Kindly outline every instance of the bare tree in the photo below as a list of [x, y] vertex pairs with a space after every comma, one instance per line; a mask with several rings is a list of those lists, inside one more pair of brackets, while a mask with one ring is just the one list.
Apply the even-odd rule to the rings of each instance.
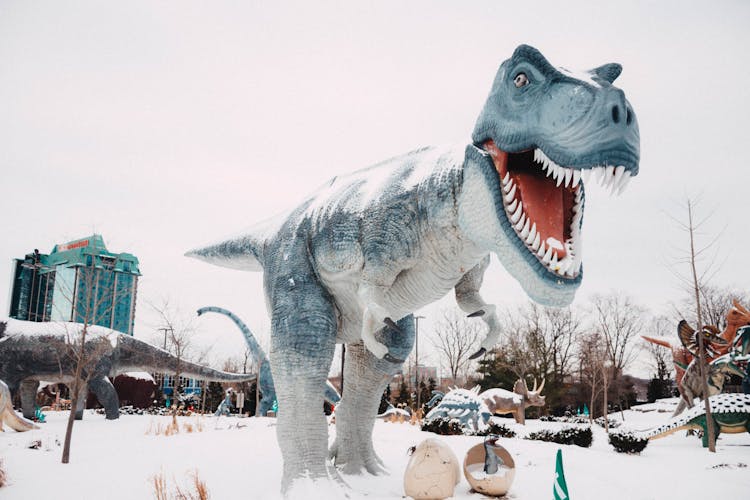
[[448, 369], [454, 381], [458, 378], [460, 372], [464, 371], [470, 364], [469, 356], [476, 352], [476, 348], [482, 328], [479, 324], [466, 318], [456, 310], [444, 310], [441, 320], [436, 323], [432, 340], [433, 345]]
[[[683, 252], [683, 257], [677, 262], [689, 268], [689, 273], [675, 273], [682, 283], [686, 290], [690, 291], [694, 299], [695, 309], [696, 331], [701, 332], [706, 320], [701, 299], [708, 287], [708, 281], [715, 270], [716, 262], [716, 254], [710, 255], [709, 251], [715, 248], [716, 238], [704, 246], [698, 247], [697, 237], [699, 232], [709, 217], [696, 221], [695, 207], [696, 201], [688, 198], [685, 203], [687, 214], [687, 220], [673, 219], [680, 229], [688, 235], [689, 246], [687, 251]], [[708, 395], [708, 389], [706, 355], [706, 348], [702, 334], [698, 334], [698, 357], [699, 371], [703, 388], [703, 394]], [[704, 400], [704, 408], [706, 415], [709, 452], [715, 452], [715, 437], [714, 424], [711, 413], [709, 400], [707, 396]], [[704, 262], [703, 270], [699, 273], [698, 268]], [[711, 319], [717, 321], [716, 317]]]
[[[65, 323], [66, 344], [60, 361], [61, 376], [64, 371], [63, 366], [73, 365], [73, 378], [70, 386], [71, 396], [71, 406], [66, 428], [61, 461], [65, 464], [69, 463], [73, 429], [77, 414], [84, 408], [87, 393], [94, 366], [104, 352], [111, 348], [110, 340], [105, 338], [91, 339], [89, 333], [90, 327], [109, 317], [116, 304], [116, 296], [112, 301], [112, 294], [107, 291], [107, 280], [102, 280], [103, 267], [92, 264], [78, 266], [76, 282], [72, 289], [61, 289], [62, 293], [73, 306], [73, 314], [78, 323]], [[114, 283], [110, 292], [114, 290]]]
[[182, 389], [181, 384], [182, 365], [186, 361], [193, 361], [200, 362], [205, 360], [211, 347], [198, 353], [193, 340], [197, 331], [195, 325], [195, 316], [182, 314], [179, 308], [171, 303], [167, 297], [157, 304], [149, 303], [150, 307], [156, 312], [159, 318], [158, 323], [158, 329], [164, 337], [158, 339], [162, 344], [163, 348], [175, 356], [176, 360], [174, 377], [172, 410], [173, 422], [176, 426], [176, 418], [179, 407], [178, 403]]
[[579, 376], [582, 383], [590, 388], [589, 421], [593, 421], [598, 396], [602, 395], [602, 414], [605, 419], [605, 429], [608, 433], [608, 394], [613, 368], [610, 354], [603, 334], [599, 331], [595, 330], [587, 334], [580, 336], [578, 343]]
[[644, 329], [644, 318], [645, 310], [634, 303], [630, 297], [618, 292], [612, 292], [605, 295], [595, 295], [592, 299], [595, 316], [595, 327], [601, 334], [610, 362], [612, 373], [611, 381], [616, 389], [618, 400], [621, 396], [618, 384], [626, 368], [630, 365], [637, 355], [637, 349], [633, 342], [634, 338]]

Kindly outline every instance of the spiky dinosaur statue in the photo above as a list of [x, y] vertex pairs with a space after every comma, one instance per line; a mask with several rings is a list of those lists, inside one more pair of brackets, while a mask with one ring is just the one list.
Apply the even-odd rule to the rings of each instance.
[[[721, 433], [735, 433], [750, 432], [750, 394], [727, 393], [709, 397], [709, 401], [716, 437]], [[679, 416], [673, 417], [665, 423], [655, 428], [643, 431], [634, 431], [620, 428], [611, 432], [617, 435], [626, 435], [641, 439], [655, 439], [667, 436], [682, 429], [699, 429], [703, 431], [702, 443], [704, 447], [708, 447], [708, 436], [706, 416], [703, 405], [697, 405]]]
[[545, 406], [545, 397], [540, 395], [545, 383], [544, 379], [537, 389], [537, 381], [534, 379], [534, 386], [530, 392], [524, 379], [518, 379], [514, 384], [512, 392], [499, 388], [488, 389], [479, 395], [492, 414], [512, 414], [517, 423], [521, 424], [525, 424], [525, 409], [531, 406]]
[[[207, 306], [197, 310], [198, 317], [207, 312], [212, 312], [224, 315], [230, 318], [241, 331], [246, 342], [246, 344], [254, 360], [260, 364], [258, 385], [262, 395], [261, 399], [259, 403], [258, 414], [264, 416], [271, 410], [276, 400], [276, 393], [270, 368], [270, 364], [264, 350], [260, 346], [249, 328], [241, 319], [227, 309], [213, 306]], [[327, 381], [325, 390], [324, 399], [334, 405], [339, 402], [340, 396], [337, 390]]]
[[[24, 417], [33, 419], [36, 394], [41, 381], [72, 385], [76, 363], [72, 355], [73, 343], [80, 340], [81, 324], [60, 322], [32, 322], [9, 319], [0, 322], [0, 379], [5, 380], [11, 390], [20, 390], [22, 409]], [[121, 373], [136, 371], [148, 371], [174, 374], [179, 366], [180, 375], [214, 381], [237, 382], [255, 380], [256, 374], [233, 374], [216, 370], [177, 358], [168, 352], [125, 334], [99, 326], [88, 326], [85, 350], [88, 360], [85, 364], [82, 378], [89, 383], [81, 385], [82, 404], [89, 389], [93, 392], [104, 408], [107, 419], [117, 419], [119, 415], [119, 403], [117, 394], [110, 379]], [[82, 417], [83, 405], [77, 408], [77, 419]]]
[[635, 115], [623, 92], [611, 84], [622, 72], [619, 64], [607, 64], [579, 74], [553, 67], [538, 50], [523, 44], [501, 65], [472, 134], [472, 143], [461, 149], [427, 147], [329, 181], [290, 212], [262, 223], [240, 236], [191, 251], [187, 255], [230, 268], [264, 272], [264, 288], [272, 325], [271, 366], [279, 403], [277, 435], [284, 462], [282, 488], [285, 492], [297, 477], [327, 477], [326, 455], [327, 427], [321, 408], [323, 388], [337, 342], [347, 344], [343, 396], [336, 410], [336, 440], [330, 452], [344, 473], [383, 472], [373, 448], [371, 436], [377, 407], [385, 386], [407, 357], [414, 343], [413, 312], [454, 290], [459, 307], [487, 323], [488, 331], [476, 356], [493, 347], [501, 331], [494, 306], [485, 302], [479, 292], [492, 252], [532, 299], [545, 305], [564, 306], [571, 302], [582, 279], [581, 232], [584, 199], [583, 183], [593, 171], [604, 187], [618, 193], [639, 169], [639, 133]]
[[[715, 332], [719, 338], [726, 342], [720, 342], [711, 346], [711, 350], [707, 351], [707, 361], [710, 361], [729, 352], [740, 328], [744, 326], [750, 325], [750, 312], [735, 299], [726, 317], [726, 326], [721, 333]], [[675, 379], [678, 389], [682, 395], [682, 380], [686, 370], [694, 358], [694, 353], [684, 343], [694, 344], [695, 338], [691, 340], [689, 336], [680, 335], [678, 330], [679, 343], [666, 339], [645, 336], [641, 337], [648, 342], [671, 349], [675, 371]], [[709, 344], [711, 339], [717, 337], [709, 337]]]
[[18, 416], [14, 411], [10, 391], [6, 383], [0, 380], [0, 431], [4, 431], [3, 424], [4, 424], [18, 432], [23, 432], [38, 428], [33, 422], [24, 418]]
[[492, 414], [487, 406], [479, 394], [480, 387], [476, 386], [470, 390], [459, 388], [455, 388], [447, 393], [442, 399], [425, 417], [425, 423], [438, 418], [455, 419], [459, 421], [462, 428], [470, 432], [474, 432], [481, 429], [487, 425]]
[[[686, 407], [693, 408], [693, 401], [696, 397], [702, 400], [705, 398], [702, 381], [700, 375], [699, 358], [694, 358], [688, 367], [682, 380], [682, 391], [680, 400], [672, 416], [679, 415]], [[732, 374], [744, 377], [746, 373], [738, 367], [730, 355], [728, 354], [715, 359], [708, 364], [707, 377], [708, 397], [713, 396], [721, 393], [725, 382], [726, 376]]]

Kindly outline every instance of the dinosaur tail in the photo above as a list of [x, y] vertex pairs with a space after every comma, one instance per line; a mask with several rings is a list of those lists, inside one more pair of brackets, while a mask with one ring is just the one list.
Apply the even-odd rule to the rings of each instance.
[[7, 385], [2, 381], [0, 381], [0, 429], [2, 429], [2, 424], [5, 424], [17, 432], [22, 432], [38, 428], [34, 423], [29, 420], [18, 416], [13, 410], [10, 391]]
[[663, 339], [660, 339], [642, 335], [641, 337], [645, 340], [651, 343], [664, 347], [672, 349], [671, 348], [671, 344], [667, 341]]
[[219, 266], [246, 271], [262, 271], [264, 263], [264, 252], [265, 242], [277, 232], [284, 218], [280, 215], [258, 223], [242, 234], [222, 241], [188, 251], [185, 256], [199, 259]]
[[175, 374], [179, 371], [182, 376], [190, 377], [205, 380], [223, 382], [239, 382], [252, 381], [257, 378], [256, 374], [236, 374], [213, 369], [209, 367], [180, 359], [166, 351], [134, 338], [121, 334], [118, 339], [117, 351], [117, 372], [140, 371]]
[[23, 432], [40, 428], [30, 421], [17, 415], [11, 408], [7, 407], [4, 411], [2, 415], [0, 415], [0, 420], [9, 427], [18, 432]]

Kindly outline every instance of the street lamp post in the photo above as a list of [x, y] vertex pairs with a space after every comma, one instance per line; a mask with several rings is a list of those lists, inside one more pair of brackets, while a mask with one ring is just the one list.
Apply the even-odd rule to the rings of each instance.
[[425, 316], [414, 315], [415, 327], [415, 358], [416, 372], [415, 376], [417, 405], [416, 408], [418, 411], [421, 407], [421, 392], [419, 384], [419, 356], [418, 341], [419, 337], [418, 335], [419, 331], [418, 327], [419, 323], [419, 319], [425, 319]]

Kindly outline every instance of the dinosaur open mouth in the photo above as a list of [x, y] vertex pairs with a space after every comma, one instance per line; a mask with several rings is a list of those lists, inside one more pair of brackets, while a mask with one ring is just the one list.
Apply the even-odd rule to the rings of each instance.
[[580, 229], [583, 210], [583, 196], [582, 181], [587, 182], [592, 170], [596, 172], [602, 185], [614, 192], [622, 192], [631, 177], [624, 166], [604, 166], [585, 169], [578, 169], [562, 167], [553, 162], [542, 150], [537, 148], [517, 153], [510, 153], [500, 150], [491, 139], [483, 144], [484, 149], [490, 154], [499, 176], [504, 209], [509, 220], [517, 235], [527, 248], [549, 270], [562, 277], [575, 278], [581, 270], [582, 252]]

